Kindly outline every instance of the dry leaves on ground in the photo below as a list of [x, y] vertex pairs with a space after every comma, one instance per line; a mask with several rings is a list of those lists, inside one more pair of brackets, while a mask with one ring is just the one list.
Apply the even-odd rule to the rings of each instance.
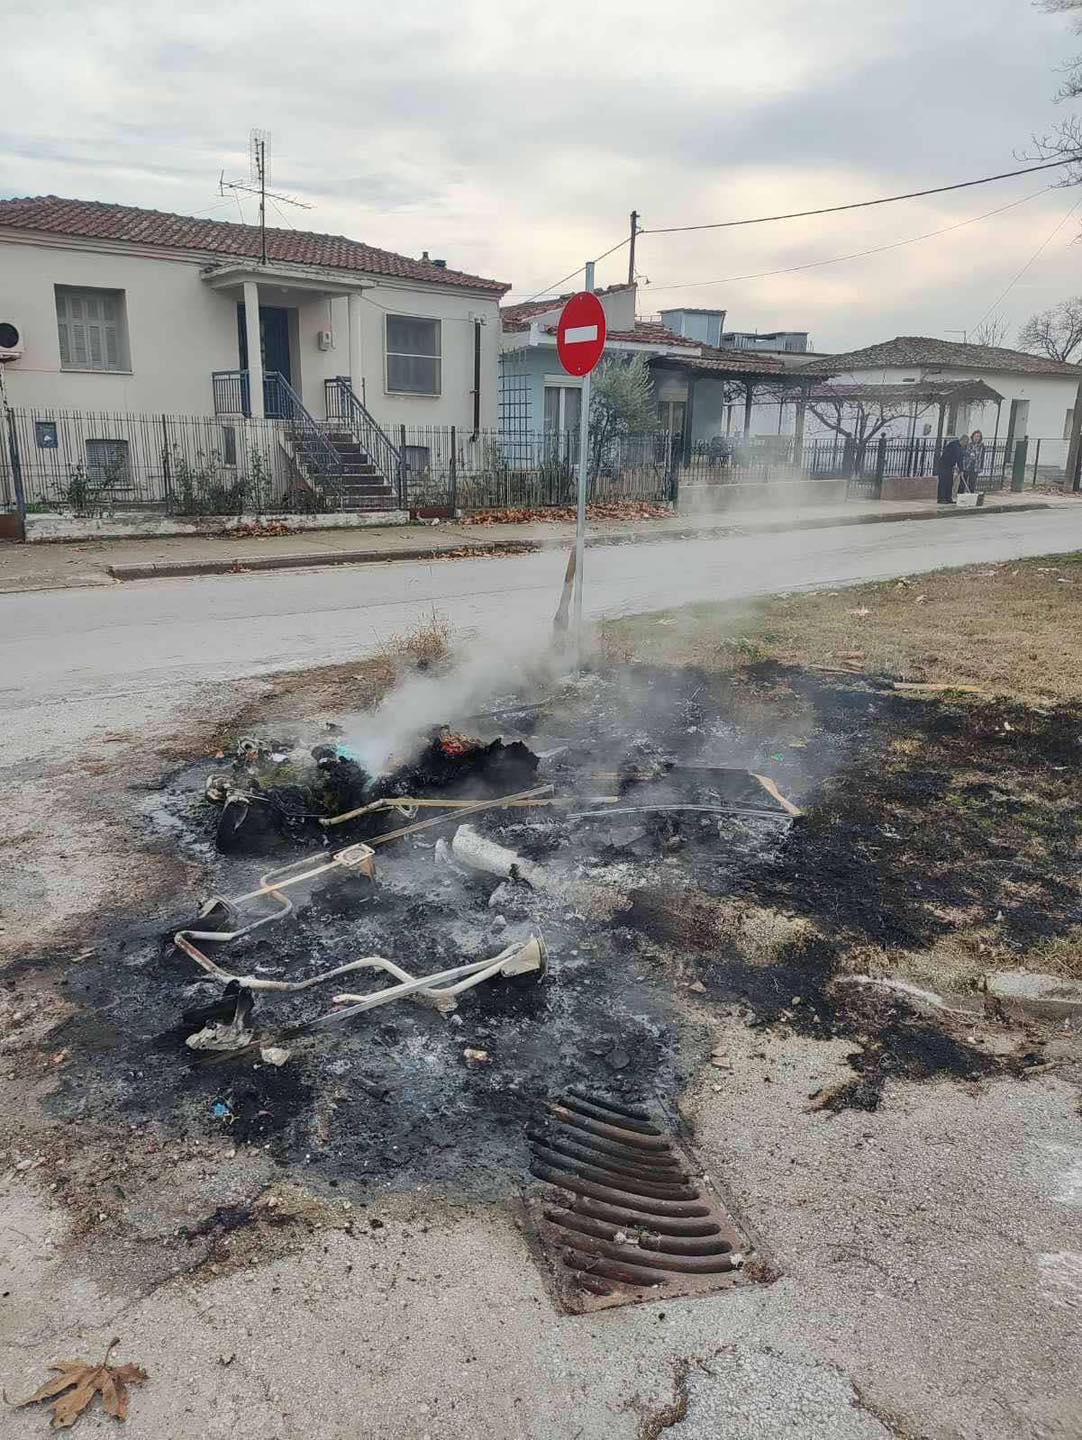
[[[541, 506], [482, 510], [463, 516], [462, 525], [485, 526], [515, 523], [575, 523], [576, 509], [572, 506]], [[592, 503], [588, 506], [587, 515], [588, 520], [631, 520], [672, 519], [674, 512], [670, 506], [643, 500], [624, 500]]]
[[101, 1363], [96, 1365], [78, 1361], [61, 1361], [49, 1367], [60, 1374], [44, 1384], [17, 1409], [48, 1400], [53, 1413], [51, 1425], [54, 1429], [70, 1428], [88, 1408], [96, 1394], [100, 1394], [104, 1411], [119, 1421], [126, 1420], [129, 1407], [128, 1385], [144, 1383], [148, 1375], [138, 1366], [133, 1364], [114, 1366], [108, 1364], [109, 1355], [119, 1342], [113, 1338]]

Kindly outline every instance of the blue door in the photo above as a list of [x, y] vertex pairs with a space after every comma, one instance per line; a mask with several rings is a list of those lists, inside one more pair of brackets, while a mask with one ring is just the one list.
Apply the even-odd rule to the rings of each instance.
[[[289, 309], [279, 307], [259, 306], [262, 360], [264, 376], [276, 372], [292, 385], [289, 343]], [[243, 304], [237, 304], [240, 368], [245, 371], [248, 367], [247, 334]], [[283, 414], [280, 394], [275, 386], [268, 384], [265, 388], [265, 414], [278, 418]]]

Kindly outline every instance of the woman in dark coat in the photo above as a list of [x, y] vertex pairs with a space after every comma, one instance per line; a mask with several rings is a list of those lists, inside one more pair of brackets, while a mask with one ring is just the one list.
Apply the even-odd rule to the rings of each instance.
[[961, 470], [964, 463], [964, 452], [958, 437], [950, 436], [945, 444], [937, 466], [938, 484], [937, 500], [939, 504], [953, 504], [954, 475], [956, 470]]

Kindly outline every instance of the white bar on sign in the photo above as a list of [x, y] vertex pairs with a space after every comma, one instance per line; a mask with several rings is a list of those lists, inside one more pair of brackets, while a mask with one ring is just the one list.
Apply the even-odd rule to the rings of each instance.
[[564, 342], [572, 344], [594, 341], [598, 338], [598, 325], [591, 325], [568, 328], [564, 333]]

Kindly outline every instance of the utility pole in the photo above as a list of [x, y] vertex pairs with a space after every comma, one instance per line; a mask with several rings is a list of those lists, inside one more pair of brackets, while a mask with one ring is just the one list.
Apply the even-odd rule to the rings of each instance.
[[[630, 213], [629, 259], [628, 270], [628, 284], [632, 286], [635, 282], [635, 269], [636, 239], [638, 232], [638, 224], [639, 214], [634, 208]], [[588, 288], [592, 289], [592, 285], [588, 283]]]

